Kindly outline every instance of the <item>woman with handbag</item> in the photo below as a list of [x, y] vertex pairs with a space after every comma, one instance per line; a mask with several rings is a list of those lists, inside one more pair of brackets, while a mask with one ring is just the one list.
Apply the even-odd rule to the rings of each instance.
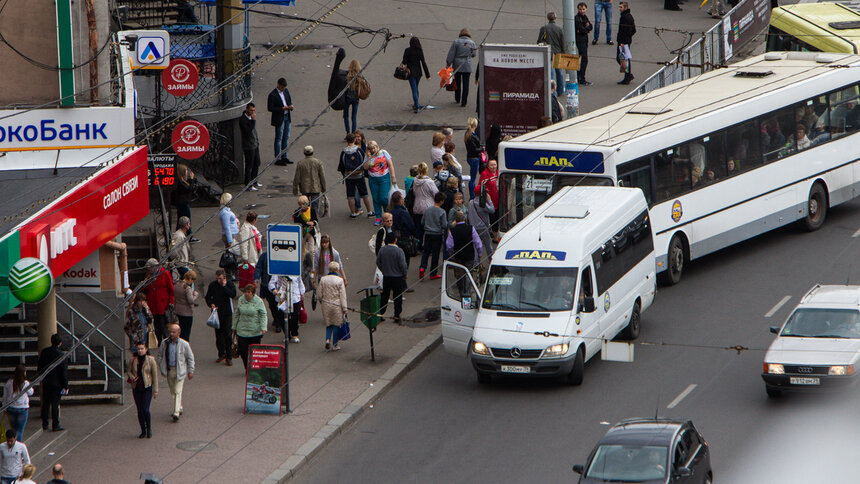
[[348, 284], [339, 252], [333, 248], [329, 234], [322, 234], [320, 241], [320, 247], [314, 259], [313, 266], [313, 273], [315, 278], [313, 287], [317, 286], [319, 281], [322, 276], [321, 269], [327, 268], [330, 262], [334, 261], [338, 263], [340, 267], [339, 274], [344, 280], [344, 285]]
[[323, 319], [326, 329], [325, 350], [338, 351], [339, 328], [347, 316], [347, 302], [344, 282], [339, 273], [340, 267], [336, 261], [328, 264], [328, 274], [321, 278], [317, 290], [320, 304], [322, 309]]
[[23, 442], [24, 429], [28, 420], [29, 408], [29, 398], [35, 393], [32, 387], [13, 400], [15, 396], [31, 383], [26, 378], [26, 368], [22, 363], [15, 367], [12, 378], [9, 378], [5, 384], [3, 396], [3, 405], [7, 407], [6, 412], [9, 419], [10, 426], [16, 433], [17, 440]]
[[408, 71], [408, 79], [412, 93], [413, 105], [413, 112], [417, 113], [421, 107], [419, 103], [419, 96], [418, 87], [421, 77], [422, 67], [427, 80], [431, 77], [425, 59], [420, 40], [414, 36], [410, 38], [409, 47], [405, 49], [401, 63]]
[[127, 383], [131, 385], [141, 432], [138, 438], [152, 438], [150, 405], [153, 398], [157, 398], [158, 392], [158, 376], [157, 363], [154, 357], [150, 355], [146, 344], [140, 341], [135, 344], [131, 360], [126, 369]]
[[[153, 318], [146, 301], [147, 299], [146, 294], [142, 292], [138, 292], [126, 310], [124, 330], [129, 339], [129, 347], [133, 348], [136, 342], [149, 342], [149, 333], [154, 331]], [[156, 341], [155, 347], [158, 347]]]
[[467, 130], [464, 136], [464, 140], [466, 148], [467, 160], [470, 169], [469, 192], [470, 196], [474, 193], [475, 185], [477, 179], [480, 172], [481, 164], [481, 156], [484, 151], [484, 148], [477, 133], [478, 121], [474, 116], [467, 119]]
[[249, 284], [243, 288], [243, 296], [239, 298], [235, 313], [235, 333], [238, 337], [238, 348], [246, 373], [248, 365], [249, 347], [255, 344], [259, 344], [266, 331], [267, 325], [267, 314], [263, 301], [255, 293], [257, 287], [253, 284]]
[[218, 218], [221, 226], [222, 239], [225, 249], [218, 266], [225, 269], [232, 280], [237, 280], [238, 262], [239, 251], [238, 244], [239, 221], [237, 217], [228, 205], [231, 201], [233, 197], [230, 193], [224, 192], [220, 198], [220, 203], [221, 207], [218, 214]]
[[174, 290], [175, 296], [175, 310], [181, 330], [180, 337], [185, 340], [190, 342], [190, 335], [193, 322], [193, 308], [197, 306], [196, 301], [200, 293], [194, 287], [197, 276], [195, 271], [190, 270], [186, 272], [181, 280], [176, 282]]
[[367, 152], [365, 158], [364, 168], [368, 170], [369, 178], [369, 185], [374, 206], [374, 212], [377, 218], [374, 223], [377, 227], [381, 222], [381, 215], [388, 203], [388, 195], [392, 184], [397, 184], [396, 176], [391, 155], [386, 150], [380, 149], [376, 141], [370, 140], [367, 145]]
[[448, 52], [446, 60], [446, 67], [453, 67], [455, 88], [454, 93], [455, 103], [460, 103], [462, 107], [466, 107], [469, 90], [469, 84], [470, 76], [473, 70], [471, 62], [471, 58], [476, 56], [477, 47], [475, 43], [472, 39], [468, 29], [464, 28], [460, 31], [458, 38], [451, 45]]
[[[357, 128], [357, 113], [360, 97], [360, 93], [367, 81], [360, 75], [361, 67], [358, 60], [354, 59], [349, 62], [346, 77], [348, 85], [345, 95], [345, 101], [343, 113], [344, 126], [347, 134], [354, 132]], [[352, 112], [351, 119], [352, 125], [350, 130], [350, 107]]]
[[[304, 308], [303, 300], [303, 296], [306, 291], [305, 285], [300, 277], [292, 276], [272, 276], [268, 288], [275, 296], [278, 302], [278, 310], [284, 313], [290, 312], [287, 319], [290, 342], [295, 343], [300, 343], [298, 330], [300, 322], [300, 316]], [[291, 294], [287, 295], [287, 285]], [[305, 323], [307, 321], [305, 312]]]

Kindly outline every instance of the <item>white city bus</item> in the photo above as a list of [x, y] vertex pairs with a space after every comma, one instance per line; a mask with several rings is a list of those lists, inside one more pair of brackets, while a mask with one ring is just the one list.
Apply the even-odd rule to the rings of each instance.
[[499, 225], [504, 233], [561, 187], [576, 184], [640, 187], [650, 206], [658, 273], [666, 284], [677, 284], [688, 261], [797, 220], [809, 231], [822, 226], [829, 208], [856, 197], [860, 178], [860, 105], [860, 55], [772, 52], [626, 100], [502, 143], [499, 152]]

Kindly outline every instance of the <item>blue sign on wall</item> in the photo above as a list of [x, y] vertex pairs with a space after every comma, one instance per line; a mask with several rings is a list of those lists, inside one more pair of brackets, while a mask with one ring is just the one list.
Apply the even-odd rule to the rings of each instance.
[[301, 257], [302, 253], [301, 234], [301, 226], [297, 224], [274, 224], [268, 226], [267, 236], [268, 254], [269, 273], [272, 275], [291, 276], [301, 276]]
[[505, 168], [511, 170], [519, 170], [557, 172], [573, 172], [587, 174], [604, 174], [603, 153], [595, 152], [582, 152], [551, 150], [538, 150], [518, 148], [505, 148], [504, 153]]

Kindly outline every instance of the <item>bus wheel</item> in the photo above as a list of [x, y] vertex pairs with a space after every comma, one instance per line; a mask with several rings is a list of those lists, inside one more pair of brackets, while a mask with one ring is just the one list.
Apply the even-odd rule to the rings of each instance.
[[627, 326], [622, 330], [621, 335], [623, 339], [630, 340], [635, 340], [639, 336], [641, 317], [641, 308], [640, 303], [637, 299], [635, 303]]
[[584, 371], [584, 350], [580, 347], [577, 351], [573, 366], [570, 373], [568, 374], [566, 379], [568, 384], [575, 386], [581, 385], [583, 381]]
[[824, 222], [828, 211], [826, 192], [821, 183], [815, 183], [812, 187], [809, 194], [807, 215], [801, 221], [802, 227], [808, 231], [814, 231], [820, 228]]
[[667, 253], [667, 269], [658, 275], [660, 283], [664, 285], [669, 286], [677, 284], [681, 279], [685, 264], [686, 256], [683, 242], [679, 236], [677, 234], [671, 239]]

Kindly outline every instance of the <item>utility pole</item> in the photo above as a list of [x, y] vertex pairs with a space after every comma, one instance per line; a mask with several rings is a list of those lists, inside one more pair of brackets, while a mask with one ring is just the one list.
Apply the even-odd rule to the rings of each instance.
[[[217, 60], [216, 69], [218, 73], [217, 78], [220, 82], [242, 69], [244, 63], [241, 54], [244, 47], [244, 15], [242, 0], [216, 0], [216, 22], [219, 26], [225, 22], [229, 22], [216, 31], [216, 56]], [[232, 147], [232, 159], [238, 161], [243, 159], [240, 134], [237, 120], [227, 120], [219, 123], [219, 132], [230, 140]], [[234, 101], [236, 88], [229, 88], [222, 93], [220, 103], [222, 109], [228, 108], [227, 103]]]
[[[577, 12], [575, 4], [575, 0], [563, 0], [563, 28], [565, 43], [565, 53], [572, 54], [578, 54], [575, 41], [576, 35], [574, 18]], [[564, 85], [567, 96], [566, 111], [567, 109], [567, 118], [576, 116], [579, 104], [578, 81], [578, 76], [576, 71], [569, 71], [565, 74], [571, 78]]]

